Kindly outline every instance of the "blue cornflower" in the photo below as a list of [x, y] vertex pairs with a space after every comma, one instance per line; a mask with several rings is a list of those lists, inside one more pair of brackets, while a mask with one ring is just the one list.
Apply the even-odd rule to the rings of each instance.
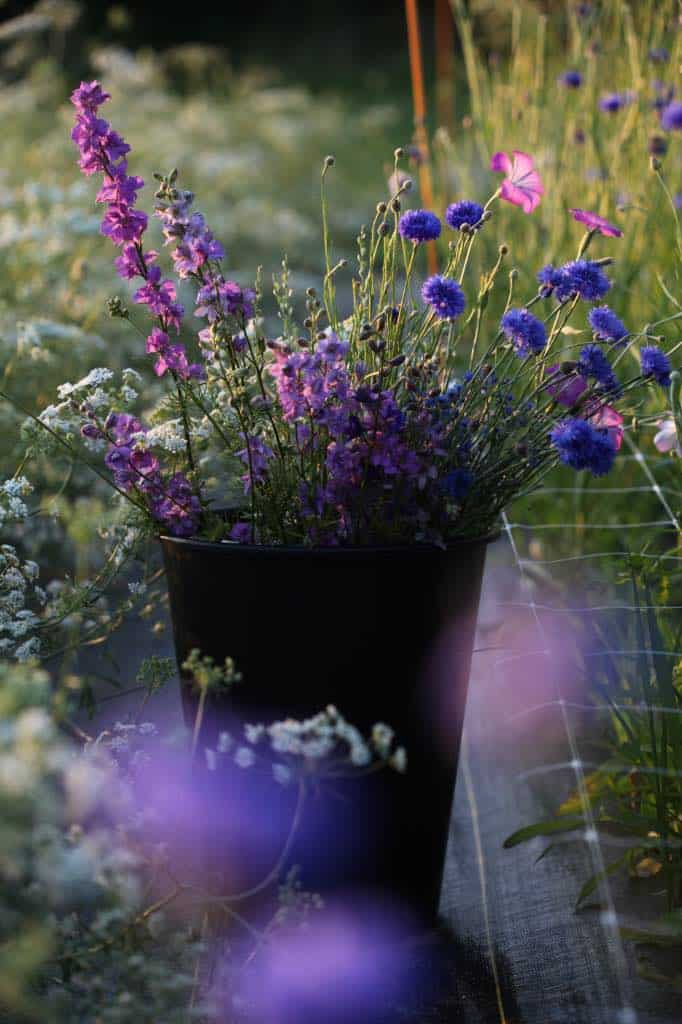
[[479, 223], [484, 213], [484, 209], [479, 203], [468, 200], [462, 200], [448, 206], [445, 215], [445, 222], [454, 230], [460, 230], [464, 224], [468, 224], [472, 228]]
[[662, 110], [660, 120], [661, 126], [665, 131], [682, 130], [682, 103], [677, 101], [671, 102]]
[[615, 345], [624, 345], [628, 336], [628, 332], [624, 324], [619, 318], [607, 305], [592, 308], [588, 316], [588, 321], [597, 339], [607, 341]]
[[594, 427], [584, 419], [570, 418], [558, 422], [550, 433], [550, 439], [559, 452], [560, 461], [577, 470], [589, 470], [594, 476], [602, 476], [608, 473], [614, 464], [616, 453], [615, 445], [607, 432]]
[[558, 301], [562, 302], [576, 294], [585, 301], [595, 301], [603, 296], [611, 288], [611, 283], [599, 265], [593, 261], [585, 260], [575, 260], [567, 263], [558, 269], [548, 265], [538, 273], [538, 279], [544, 286], [543, 290], [547, 293], [553, 291]]
[[648, 55], [649, 59], [652, 63], [666, 63], [669, 59], [669, 51], [664, 47], [654, 47], [649, 49]]
[[567, 88], [576, 89], [582, 85], [583, 81], [582, 75], [576, 70], [566, 70], [558, 77], [557, 82]]
[[510, 309], [501, 319], [500, 325], [506, 336], [513, 344], [516, 354], [523, 357], [540, 352], [546, 345], [546, 332], [544, 324], [524, 308]]
[[617, 392], [620, 386], [617, 378], [609, 361], [598, 344], [588, 344], [582, 348], [576, 368], [579, 374], [585, 378], [593, 378], [602, 389], [609, 392]]
[[546, 296], [552, 293], [554, 289], [560, 286], [563, 280], [562, 270], [551, 265], [546, 265], [537, 273], [537, 279], [541, 285], [541, 292]]
[[651, 377], [660, 385], [665, 388], [669, 388], [671, 381], [671, 364], [668, 356], [656, 346], [646, 346], [641, 349], [641, 368], [642, 376], [647, 377]]
[[629, 92], [623, 93], [614, 92], [603, 95], [599, 101], [599, 106], [602, 111], [613, 113], [617, 112], [630, 103], [633, 97]]
[[423, 300], [430, 305], [439, 319], [453, 319], [461, 315], [466, 306], [466, 300], [460, 285], [455, 281], [440, 275], [433, 275], [424, 282], [421, 292]]
[[443, 489], [448, 497], [455, 502], [461, 502], [468, 494], [473, 483], [473, 474], [470, 469], [461, 468], [450, 471], [443, 480]]
[[435, 214], [426, 210], [409, 210], [401, 216], [399, 223], [399, 231], [402, 236], [416, 244], [437, 239], [441, 232], [441, 222]]

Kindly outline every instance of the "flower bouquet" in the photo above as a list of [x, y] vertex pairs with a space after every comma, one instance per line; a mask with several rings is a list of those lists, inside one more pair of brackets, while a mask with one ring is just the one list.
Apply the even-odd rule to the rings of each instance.
[[[277, 330], [259, 276], [251, 288], [224, 277], [225, 253], [174, 172], [157, 178], [155, 215], [160, 221], [175, 279], [163, 275], [160, 252], [143, 244], [149, 218], [136, 204], [143, 180], [129, 173], [127, 144], [98, 113], [108, 96], [96, 81], [75, 89], [76, 124], [73, 133], [83, 173], [103, 176], [97, 199], [106, 208], [101, 230], [118, 249], [117, 273], [135, 285], [131, 300], [149, 316], [147, 329], [119, 298], [111, 300], [109, 312], [141, 330], [154, 374], [168, 386], [145, 425], [138, 414], [140, 374], [101, 368], [60, 389], [60, 400], [33, 421], [33, 435], [83, 458], [126, 502], [133, 525], [162, 538], [179, 665], [195, 650], [221, 661], [232, 654], [247, 682], [204, 719], [215, 732], [224, 714], [308, 714], [327, 703], [340, 705], [363, 727], [387, 714], [407, 749], [409, 770], [378, 795], [369, 786], [361, 809], [364, 857], [355, 849], [343, 861], [342, 875], [386, 878], [421, 908], [433, 912], [437, 901], [485, 553], [501, 512], [512, 500], [536, 487], [557, 463], [601, 477], [613, 468], [623, 437], [626, 410], [635, 413], [637, 396], [650, 386], [670, 388], [671, 366], [650, 326], [634, 335], [606, 304], [611, 256], [589, 259], [586, 252], [598, 235], [616, 239], [622, 231], [596, 214], [576, 208], [569, 213], [586, 228], [573, 262], [540, 268], [531, 296], [519, 298], [520, 272], [504, 269], [509, 247], [500, 244], [497, 259], [473, 289], [464, 282], [478, 234], [490, 230], [496, 202], [507, 201], [530, 215], [542, 198], [543, 185], [530, 155], [495, 153], [490, 169], [505, 176], [485, 204], [460, 199], [444, 211], [448, 245], [439, 243], [444, 227], [435, 212], [404, 208], [412, 183], [400, 173], [397, 149], [393, 189], [359, 233], [356, 262], [333, 259], [325, 189], [333, 158], [323, 160], [322, 219], [326, 271], [320, 290], [308, 288], [300, 321], [285, 263], [274, 284]], [[442, 245], [442, 271], [421, 280], [423, 249]], [[191, 678], [185, 672], [184, 701], [190, 719], [198, 706]], [[185, 311], [184, 296], [193, 302], [197, 331]], [[589, 343], [573, 341], [589, 329]]]

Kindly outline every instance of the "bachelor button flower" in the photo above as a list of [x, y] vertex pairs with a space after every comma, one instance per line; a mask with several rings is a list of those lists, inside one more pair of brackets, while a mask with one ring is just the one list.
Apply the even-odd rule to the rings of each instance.
[[669, 85], [662, 81], [658, 80], [653, 83], [653, 87], [655, 92], [655, 96], [652, 102], [653, 108], [659, 112], [659, 113], [673, 101], [676, 91], [674, 85]]
[[441, 232], [441, 222], [435, 214], [426, 210], [409, 210], [401, 216], [399, 223], [399, 231], [402, 236], [415, 244], [437, 239]]
[[422, 299], [431, 306], [436, 316], [440, 319], [454, 319], [462, 314], [466, 305], [465, 296], [459, 284], [455, 281], [440, 275], [433, 275], [426, 280], [422, 288]]
[[554, 293], [558, 301], [562, 302], [576, 294], [585, 301], [595, 301], [603, 296], [611, 288], [611, 283], [597, 263], [586, 260], [574, 260], [559, 268], [547, 266], [538, 273], [538, 278], [545, 294]]
[[603, 95], [599, 101], [599, 106], [602, 111], [610, 113], [615, 113], [631, 103], [634, 98], [630, 92], [623, 93], [612, 92]]
[[506, 175], [501, 185], [500, 194], [501, 198], [515, 205], [520, 206], [525, 213], [529, 214], [537, 207], [544, 192], [543, 186], [539, 175], [535, 169], [533, 158], [529, 155], [521, 151], [513, 150], [513, 162], [507, 153], [501, 152], [494, 153], [491, 162], [491, 169], [495, 172], [500, 172]]
[[614, 443], [606, 431], [596, 428], [584, 419], [572, 418], [558, 422], [550, 433], [550, 439], [557, 449], [562, 462], [576, 470], [589, 470], [594, 476], [603, 476], [609, 472], [615, 460], [616, 451]]
[[462, 200], [448, 206], [445, 215], [445, 222], [454, 230], [460, 230], [464, 224], [468, 224], [472, 228], [480, 222], [484, 214], [484, 210], [482, 206], [474, 201], [466, 200]]
[[582, 348], [577, 365], [577, 372], [585, 378], [595, 380], [600, 388], [609, 392], [617, 392], [619, 388], [619, 383], [615, 375], [611, 364], [597, 344], [588, 344]]
[[446, 495], [452, 500], [456, 502], [461, 502], [468, 494], [471, 488], [473, 481], [473, 474], [469, 469], [463, 468], [459, 468], [450, 471], [445, 477], [443, 481], [443, 489]]
[[652, 378], [661, 386], [665, 388], [669, 387], [671, 382], [671, 365], [667, 356], [656, 346], [646, 346], [641, 349], [641, 368], [642, 376]]
[[595, 213], [577, 208], [570, 208], [569, 211], [575, 220], [584, 224], [591, 230], [597, 230], [603, 235], [609, 237], [621, 237], [623, 232], [617, 227]]
[[628, 332], [624, 324], [607, 305], [592, 308], [588, 315], [588, 321], [596, 338], [602, 341], [607, 341], [615, 345], [624, 345], [628, 336]]
[[576, 70], [567, 70], [560, 75], [557, 80], [558, 84], [562, 85], [567, 88], [576, 89], [582, 85], [583, 81], [582, 75]]
[[671, 102], [662, 110], [660, 120], [661, 126], [665, 131], [682, 130], [682, 102]]
[[510, 309], [502, 318], [500, 325], [506, 336], [512, 342], [517, 355], [523, 357], [540, 352], [546, 346], [546, 332], [544, 324], [524, 308]]

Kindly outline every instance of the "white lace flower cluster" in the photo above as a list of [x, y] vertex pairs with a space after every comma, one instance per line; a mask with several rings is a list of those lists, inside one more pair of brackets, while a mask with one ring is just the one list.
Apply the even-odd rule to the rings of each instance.
[[107, 447], [106, 439], [81, 435], [81, 428], [90, 422], [93, 414], [100, 423], [105, 421], [110, 411], [128, 410], [137, 399], [142, 378], [133, 368], [124, 368], [119, 375], [105, 367], [96, 367], [75, 383], [65, 382], [57, 387], [58, 402], [49, 405], [40, 413], [38, 418], [43, 427], [30, 418], [22, 426], [23, 437], [37, 449], [46, 453], [59, 452], [62, 447], [54, 434], [66, 441], [81, 440], [91, 451], [100, 451]]
[[177, 418], [168, 420], [150, 429], [146, 435], [146, 446], [158, 448], [171, 454], [177, 454], [186, 450], [187, 445], [181, 420]]
[[354, 768], [365, 768], [373, 762], [383, 764], [401, 773], [407, 771], [407, 754], [404, 747], [395, 745], [395, 734], [391, 726], [376, 722], [368, 739], [353, 725], [347, 721], [332, 704], [309, 719], [300, 720], [289, 718], [270, 724], [247, 724], [244, 728], [245, 744], [237, 744], [227, 731], [220, 734], [217, 750], [206, 750], [208, 768], [215, 770], [218, 765], [219, 755], [230, 755], [236, 765], [242, 768], [251, 768], [258, 760], [255, 748], [267, 740], [271, 752], [287, 758], [288, 764], [276, 761], [272, 764], [272, 776], [279, 784], [287, 784], [295, 774], [293, 761], [302, 758], [308, 768], [319, 765], [334, 756], [336, 765], [348, 765]]
[[0, 545], [0, 657], [13, 657], [20, 661], [26, 661], [41, 654], [41, 641], [34, 633], [42, 620], [33, 608], [45, 606], [47, 599], [46, 593], [37, 583], [40, 568], [33, 560], [22, 561], [11, 544]]
[[4, 481], [0, 486], [0, 524], [21, 522], [28, 518], [29, 510], [24, 499], [34, 490], [31, 484], [24, 476], [19, 476]]
[[119, 767], [126, 770], [129, 775], [134, 775], [136, 771], [143, 768], [151, 763], [152, 758], [147, 746], [149, 740], [159, 735], [156, 725], [151, 721], [138, 722], [125, 722], [117, 721], [112, 728], [101, 732], [98, 737], [86, 746], [86, 750], [105, 749]]

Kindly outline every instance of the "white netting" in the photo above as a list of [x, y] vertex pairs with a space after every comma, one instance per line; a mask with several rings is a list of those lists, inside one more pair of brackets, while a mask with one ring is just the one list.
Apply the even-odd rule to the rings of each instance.
[[[633, 553], [646, 564], [675, 568], [682, 558], [670, 552], [681, 524], [674, 507], [682, 492], [674, 483], [674, 465], [668, 458], [644, 454], [628, 433], [618, 465], [631, 477], [630, 486], [622, 486], [614, 472], [614, 487], [606, 483], [571, 486], [548, 484], [503, 517], [503, 539], [507, 546], [507, 563], [515, 577], [512, 595], [493, 581], [492, 589], [503, 591], [491, 599], [508, 641], [479, 649], [468, 706], [461, 778], [466, 795], [465, 824], [471, 828], [483, 909], [482, 927], [493, 972], [500, 1022], [515, 1019], [500, 986], [500, 959], [514, 960], [514, 948], [505, 951], [505, 919], [498, 903], [505, 898], [503, 826], [485, 826], [486, 818], [514, 820], [517, 829], [552, 814], [568, 787], [579, 800], [585, 867], [583, 881], [598, 874], [603, 959], [611, 969], [601, 1011], [596, 1010], [600, 997], [588, 995], [584, 1016], [570, 1016], [570, 1020], [616, 1020], [622, 1024], [634, 1024], [642, 1018], [635, 1008], [637, 983], [631, 957], [621, 934], [622, 911], [618, 906], [604, 849], [633, 847], [633, 840], [601, 833], [589, 794], [589, 774], [601, 761], [583, 755], [582, 746], [591, 737], [584, 721], [602, 720], [615, 712], [679, 716], [682, 709], [662, 702], [652, 705], [645, 700], [599, 699], [589, 680], [591, 660], [609, 658], [638, 667], [637, 658], [648, 666], [652, 657], [681, 658], [682, 652], [638, 643], [612, 645], [608, 629], [600, 635], [598, 648], [580, 651], [575, 659], [588, 677], [583, 693], [576, 693], [558, 663], [576, 641], [580, 621], [601, 624], [634, 614], [679, 615], [682, 605], [640, 602], [614, 597], [610, 583], [627, 569]], [[556, 987], [552, 964], [538, 952], [537, 984], [543, 989], [547, 1021], [568, 1019], [559, 996], [551, 997]], [[498, 771], [499, 790], [491, 792], [489, 767], [482, 773], [481, 764], [497, 756], [488, 739], [500, 745], [520, 743], [508, 762], [516, 766], [511, 784]], [[545, 776], [555, 780], [556, 804], [542, 813], [526, 799], [528, 785]], [[535, 518], [532, 501], [556, 501], [565, 521], [542, 522], [542, 513]], [[628, 495], [627, 521], [616, 522], [606, 514], [603, 499], [621, 501]], [[682, 773], [671, 768], [637, 766], [638, 772], [678, 778]], [[533, 742], [546, 731], [555, 732], [554, 755]], [[567, 913], [573, 914], [570, 890], [555, 865]], [[665, 552], [639, 550], [669, 532]], [[533, 876], [534, 849], [521, 845], [518, 855], [527, 857], [528, 875]], [[505, 819], [501, 794], [518, 804]], [[628, 772], [633, 766], [611, 760], [610, 769]], [[536, 815], [523, 819], [523, 808], [533, 807]], [[573, 957], [575, 949], [565, 948], [565, 957]], [[544, 845], [563, 839], [547, 836]], [[587, 968], [581, 985], [590, 985]], [[603, 544], [616, 535], [617, 545]]]

